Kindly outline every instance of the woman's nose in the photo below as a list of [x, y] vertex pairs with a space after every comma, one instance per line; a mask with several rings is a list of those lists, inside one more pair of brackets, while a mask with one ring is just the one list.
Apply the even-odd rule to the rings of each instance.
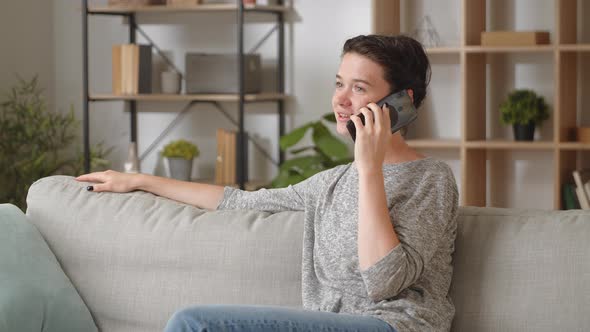
[[349, 95], [347, 91], [343, 89], [344, 90], [336, 91], [335, 92], [335, 98], [338, 105], [345, 106], [350, 106], [351, 104], [351, 100]]

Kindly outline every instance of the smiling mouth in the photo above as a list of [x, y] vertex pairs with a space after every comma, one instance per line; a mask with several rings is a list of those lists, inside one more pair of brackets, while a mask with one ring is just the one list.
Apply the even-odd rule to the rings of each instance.
[[348, 121], [350, 118], [351, 114], [348, 114], [337, 112], [339, 122], [340, 121]]

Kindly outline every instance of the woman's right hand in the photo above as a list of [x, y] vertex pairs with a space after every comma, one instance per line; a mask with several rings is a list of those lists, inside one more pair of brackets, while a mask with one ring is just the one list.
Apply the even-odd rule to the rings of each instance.
[[139, 179], [140, 174], [131, 174], [123, 173], [111, 170], [109, 170], [102, 172], [96, 172], [82, 175], [75, 178], [78, 181], [98, 183], [87, 187], [87, 190], [91, 191], [100, 192], [111, 191], [109, 192], [126, 193], [138, 189], [139, 183]]

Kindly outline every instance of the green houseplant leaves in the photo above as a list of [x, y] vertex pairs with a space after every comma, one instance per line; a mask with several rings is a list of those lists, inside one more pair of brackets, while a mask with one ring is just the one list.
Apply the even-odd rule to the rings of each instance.
[[[75, 119], [73, 107], [65, 114], [49, 111], [38, 84], [36, 76], [28, 82], [19, 77], [18, 82], [0, 102], [0, 203], [13, 203], [25, 211], [26, 205], [26, 195], [31, 184], [40, 178], [56, 174], [66, 174], [71, 175], [80, 174], [83, 169], [83, 157], [81, 153], [74, 154], [67, 150], [76, 140], [75, 132], [79, 123]], [[109, 163], [103, 157], [111, 151], [99, 144], [97, 148], [91, 149], [91, 164], [96, 168], [107, 167]]]
[[526, 89], [517, 89], [510, 93], [505, 101], [500, 106], [500, 119], [503, 124], [515, 124], [526, 125], [532, 122], [538, 125], [549, 118], [548, 106], [542, 96], [538, 96], [534, 91]]
[[162, 152], [162, 157], [173, 158], [181, 158], [187, 160], [191, 160], [199, 156], [200, 152], [196, 145], [186, 140], [181, 139], [179, 140], [173, 141], [167, 144], [164, 148]]
[[306, 124], [281, 137], [279, 142], [281, 150], [285, 151], [293, 147], [303, 139], [308, 131], [312, 131], [312, 140], [314, 144], [310, 146], [301, 147], [290, 150], [291, 154], [298, 156], [284, 162], [279, 169], [279, 173], [272, 182], [271, 187], [276, 188], [285, 187], [302, 181], [321, 171], [332, 168], [338, 165], [351, 162], [353, 159], [350, 155], [346, 144], [333, 135], [323, 122], [322, 120], [335, 123], [336, 119], [332, 112], [323, 116], [320, 120]]

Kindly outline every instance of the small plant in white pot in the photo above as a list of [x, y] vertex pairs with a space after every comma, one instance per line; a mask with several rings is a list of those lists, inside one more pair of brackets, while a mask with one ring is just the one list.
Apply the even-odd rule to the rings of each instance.
[[199, 156], [200, 152], [196, 145], [186, 140], [181, 139], [179, 140], [173, 141], [167, 144], [162, 152], [162, 156], [165, 158], [169, 176], [175, 179], [186, 181], [190, 181], [194, 157], [195, 158]]

